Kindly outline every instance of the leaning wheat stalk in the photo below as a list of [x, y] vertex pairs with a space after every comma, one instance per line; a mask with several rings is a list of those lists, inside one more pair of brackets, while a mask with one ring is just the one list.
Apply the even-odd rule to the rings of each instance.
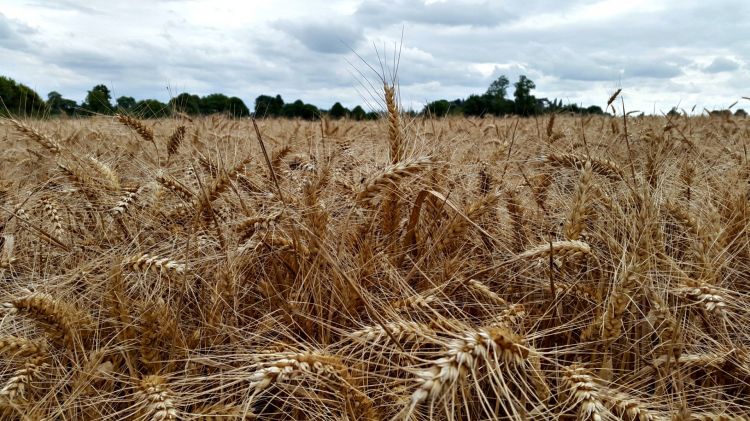
[[434, 163], [430, 157], [421, 157], [403, 161], [387, 167], [367, 181], [364, 187], [356, 197], [357, 201], [363, 204], [375, 205], [379, 202], [378, 197], [392, 186], [396, 186], [405, 178], [417, 174]]
[[546, 258], [551, 254], [559, 258], [577, 257], [578, 256], [590, 254], [591, 250], [590, 245], [582, 241], [574, 240], [572, 241], [557, 241], [547, 244], [543, 244], [523, 252], [514, 257], [513, 260], [529, 260]]
[[494, 361], [510, 366], [518, 365], [529, 356], [529, 350], [525, 345], [523, 338], [506, 329], [500, 328], [485, 328], [467, 334], [462, 338], [454, 340], [450, 343], [444, 357], [434, 361], [428, 369], [417, 372], [419, 387], [412, 393], [410, 406], [406, 411], [407, 416], [412, 413], [418, 404], [427, 400], [434, 401], [453, 390], [459, 380], [465, 377], [468, 372], [475, 372], [481, 362], [490, 363]]
[[21, 133], [25, 135], [28, 138], [36, 142], [49, 151], [56, 155], [60, 154], [61, 148], [59, 144], [48, 136], [40, 132], [32, 127], [14, 119], [10, 119], [11, 124]]
[[179, 414], [176, 408], [173, 395], [168, 387], [166, 379], [157, 375], [152, 375], [144, 378], [140, 381], [138, 395], [141, 400], [140, 405], [143, 408], [142, 412], [146, 419], [153, 421], [175, 420], [179, 419]]
[[143, 255], [134, 256], [124, 261], [125, 266], [135, 270], [144, 272], [151, 271], [157, 273], [164, 273], [181, 274], [185, 272], [186, 268], [185, 264], [173, 260], [167, 257], [152, 256], [147, 253], [141, 254]]

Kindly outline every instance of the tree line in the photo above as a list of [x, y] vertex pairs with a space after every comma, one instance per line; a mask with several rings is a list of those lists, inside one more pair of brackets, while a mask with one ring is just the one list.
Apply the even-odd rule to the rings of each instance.
[[[368, 112], [360, 106], [349, 109], [337, 102], [328, 110], [322, 109], [298, 99], [287, 104], [281, 96], [260, 95], [256, 98], [252, 112], [240, 98], [217, 93], [201, 96], [183, 92], [164, 103], [154, 99], [137, 100], [129, 96], [120, 96], [114, 100], [107, 85], [99, 84], [90, 89], [82, 103], [64, 97], [57, 91], [49, 92], [45, 101], [34, 90], [9, 78], [0, 76], [0, 115], [7, 114], [34, 116], [76, 116], [107, 115], [115, 113], [132, 113], [144, 118], [158, 118], [180, 113], [195, 116], [223, 113], [235, 117], [255, 116], [261, 118], [297, 118], [314, 121], [324, 116], [332, 119], [347, 118], [355, 120], [377, 119], [378, 114], [373, 111]], [[565, 104], [560, 100], [535, 97], [532, 92], [536, 87], [534, 82], [522, 74], [514, 85], [513, 99], [508, 97], [510, 82], [504, 74], [491, 83], [485, 93], [471, 95], [467, 98], [450, 101], [443, 99], [428, 103], [419, 113], [410, 111], [413, 116], [421, 115], [441, 117], [449, 115], [481, 116], [488, 115], [517, 115], [526, 116], [548, 112], [567, 112], [593, 114], [602, 114], [603, 110], [599, 106], [581, 107], [575, 104]]]
[[508, 98], [508, 90], [510, 86], [510, 81], [505, 75], [501, 75], [491, 83], [484, 94], [474, 94], [465, 99], [458, 99], [451, 101], [443, 99], [429, 103], [422, 109], [422, 114], [440, 117], [448, 115], [480, 116], [489, 115], [499, 116], [508, 115], [516, 115], [527, 116], [550, 112], [570, 112], [578, 114], [604, 114], [603, 110], [598, 106], [581, 107], [576, 104], [563, 104], [562, 100], [555, 99], [551, 101], [547, 98], [537, 98], [531, 93], [536, 87], [534, 82], [524, 75], [519, 76], [518, 81], [513, 84], [514, 90], [513, 99]]
[[244, 117], [249, 116], [299, 118], [307, 120], [315, 120], [324, 115], [334, 119], [347, 118], [358, 120], [373, 119], [377, 118], [377, 113], [366, 111], [359, 105], [350, 110], [337, 101], [328, 111], [299, 100], [286, 104], [280, 95], [273, 96], [261, 95], [256, 98], [252, 112], [240, 98], [217, 93], [203, 96], [182, 92], [165, 103], [154, 99], [137, 100], [129, 96], [123, 96], [113, 99], [110, 89], [104, 84], [97, 85], [87, 92], [85, 99], [80, 104], [73, 100], [64, 97], [57, 91], [49, 92], [45, 101], [34, 90], [7, 77], [0, 76], [0, 116], [8, 114], [26, 116], [76, 116], [109, 115], [116, 113], [131, 113], [143, 118], [158, 118], [168, 116], [176, 112], [194, 116], [222, 113], [235, 117]]

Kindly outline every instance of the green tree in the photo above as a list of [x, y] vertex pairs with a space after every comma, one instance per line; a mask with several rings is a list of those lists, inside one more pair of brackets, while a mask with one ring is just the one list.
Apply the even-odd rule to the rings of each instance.
[[188, 93], [182, 93], [177, 96], [169, 100], [169, 106], [174, 110], [180, 112], [185, 113], [192, 116], [199, 115], [201, 111], [200, 108], [201, 98], [197, 95], [192, 95]]
[[492, 82], [487, 90], [486, 95], [498, 98], [504, 99], [507, 94], [507, 90], [509, 86], [509, 79], [504, 75], [502, 75]]
[[124, 111], [128, 111], [133, 109], [135, 108], [137, 104], [136, 100], [132, 97], [126, 96], [122, 96], [116, 99], [116, 101], [118, 108]]
[[0, 76], [0, 115], [6, 115], [7, 113], [25, 116], [37, 116], [43, 114], [46, 110], [46, 103], [34, 90], [22, 84], [18, 84], [12, 79]]
[[47, 94], [48, 99], [46, 103], [50, 114], [53, 115], [61, 115], [59, 114], [71, 115], [75, 114], [75, 112], [77, 105], [75, 101], [68, 99], [63, 98], [61, 94], [57, 91], [53, 91]]
[[111, 114], [112, 110], [111, 98], [111, 94], [108, 88], [102, 84], [96, 86], [89, 91], [82, 105], [83, 108], [91, 113], [98, 114]]
[[132, 111], [143, 118], [160, 118], [169, 116], [170, 113], [170, 109], [168, 105], [157, 100], [153, 99], [146, 99], [137, 102], [136, 106], [135, 106]]
[[200, 109], [201, 113], [205, 115], [223, 112], [228, 109], [228, 105], [229, 99], [225, 94], [215, 93], [202, 97], [200, 103]]
[[491, 112], [487, 95], [471, 95], [464, 101], [463, 108], [464, 114], [468, 116], [482, 116], [487, 113]]
[[592, 114], [599, 115], [604, 114], [604, 112], [601, 107], [600, 107], [596, 105], [593, 105], [586, 108], [586, 113], [588, 114]]
[[363, 108], [361, 106], [357, 105], [352, 109], [351, 114], [351, 118], [357, 121], [365, 120], [367, 118], [367, 114]]
[[245, 117], [250, 115], [250, 112], [248, 108], [240, 98], [236, 97], [230, 97], [227, 103], [227, 109], [224, 109], [231, 115], [235, 117]]
[[320, 111], [315, 106], [310, 104], [306, 104], [301, 100], [298, 99], [292, 103], [284, 105], [283, 110], [283, 115], [287, 117], [294, 118], [301, 118], [305, 120], [314, 120], [318, 119], [320, 115]]
[[450, 104], [447, 100], [441, 99], [442, 100], [437, 100], [427, 104], [424, 106], [422, 113], [429, 116], [440, 117], [444, 117], [449, 113], [450, 109]]
[[281, 96], [276, 94], [276, 97], [261, 95], [255, 99], [254, 113], [256, 117], [278, 117], [283, 115], [283, 111], [285, 104]]
[[330, 117], [334, 119], [338, 119], [346, 117], [349, 115], [350, 111], [339, 102], [336, 102], [331, 108], [328, 113]]
[[536, 88], [534, 82], [529, 79], [524, 75], [520, 75], [518, 82], [514, 83], [515, 90], [514, 94], [515, 102], [515, 110], [517, 114], [527, 116], [535, 113], [537, 107], [536, 98], [531, 94], [531, 90]]

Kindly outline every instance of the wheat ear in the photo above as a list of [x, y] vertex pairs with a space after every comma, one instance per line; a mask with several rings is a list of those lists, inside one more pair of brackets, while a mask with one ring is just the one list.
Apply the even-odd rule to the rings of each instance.
[[162, 376], [154, 375], [145, 377], [140, 381], [138, 395], [141, 399], [141, 405], [143, 409], [143, 415], [147, 419], [152, 421], [179, 420], [179, 415], [174, 400], [173, 394], [169, 388], [166, 380]]
[[422, 171], [434, 162], [430, 157], [422, 157], [403, 161], [393, 165], [389, 166], [374, 176], [366, 183], [364, 188], [356, 197], [357, 201], [363, 204], [377, 205], [377, 197], [392, 186], [396, 186], [406, 177], [414, 175]]

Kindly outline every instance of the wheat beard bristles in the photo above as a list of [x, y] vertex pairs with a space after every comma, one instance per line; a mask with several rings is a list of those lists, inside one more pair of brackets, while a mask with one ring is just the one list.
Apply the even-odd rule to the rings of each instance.
[[590, 254], [591, 250], [590, 246], [586, 242], [575, 240], [573, 241], [556, 241], [549, 244], [544, 244], [528, 250], [516, 256], [513, 260], [532, 259], [538, 259], [547, 257], [551, 254], [559, 258], [577, 257], [577, 256]]
[[153, 421], [177, 420], [179, 415], [175, 405], [172, 393], [169, 389], [166, 381], [163, 377], [156, 375], [152, 375], [146, 377], [141, 380], [140, 385], [139, 395], [142, 399], [143, 411], [146, 418]]
[[498, 360], [506, 365], [518, 365], [529, 356], [529, 350], [524, 347], [522, 338], [502, 328], [491, 328], [480, 330], [463, 338], [452, 341], [448, 347], [446, 356], [433, 362], [431, 368], [416, 373], [421, 386], [412, 394], [409, 412], [420, 403], [428, 399], [433, 401], [439, 398], [461, 378], [465, 376], [467, 372], [476, 370], [477, 361], [487, 361]]
[[43, 134], [32, 127], [14, 119], [10, 119], [11, 122], [19, 132], [38, 143], [43, 147], [56, 155], [60, 153], [61, 149], [60, 145], [49, 137]]
[[150, 142], [154, 142], [154, 134], [152, 129], [144, 124], [140, 121], [132, 117], [126, 115], [118, 114], [115, 118], [122, 124], [129, 127], [137, 132], [141, 138], [145, 140]]
[[565, 369], [564, 375], [562, 381], [563, 385], [566, 389], [574, 408], [577, 408], [577, 412], [578, 420], [583, 421], [589, 420], [594, 421], [602, 421], [602, 415], [607, 411], [604, 406], [600, 397], [601, 389], [599, 385], [595, 383], [593, 377], [583, 367], [577, 366], [573, 366]]
[[15, 402], [25, 399], [26, 390], [32, 381], [40, 377], [43, 370], [49, 366], [42, 358], [37, 357], [29, 359], [25, 362], [23, 367], [15, 371], [12, 376], [5, 383], [0, 391], [0, 399], [9, 402]]
[[30, 317], [49, 324], [52, 328], [52, 333], [62, 340], [63, 344], [69, 348], [73, 346], [76, 333], [83, 328], [87, 328], [90, 321], [84, 315], [80, 314], [72, 305], [67, 302], [60, 300], [54, 298], [48, 294], [42, 293], [32, 293], [24, 297], [15, 299], [10, 302], [4, 304], [3, 306], [14, 311], [23, 312]]
[[183, 274], [186, 269], [186, 265], [168, 258], [163, 258], [156, 256], [152, 256], [147, 253], [141, 255], [132, 257], [124, 262], [126, 266], [136, 270], [144, 272], [151, 271], [155, 273], [162, 273]]
[[421, 157], [404, 161], [388, 167], [370, 179], [365, 185], [364, 189], [356, 196], [356, 200], [361, 203], [373, 206], [377, 205], [379, 201], [378, 196], [389, 187], [398, 185], [401, 180], [406, 177], [417, 174], [433, 163], [431, 157]]

